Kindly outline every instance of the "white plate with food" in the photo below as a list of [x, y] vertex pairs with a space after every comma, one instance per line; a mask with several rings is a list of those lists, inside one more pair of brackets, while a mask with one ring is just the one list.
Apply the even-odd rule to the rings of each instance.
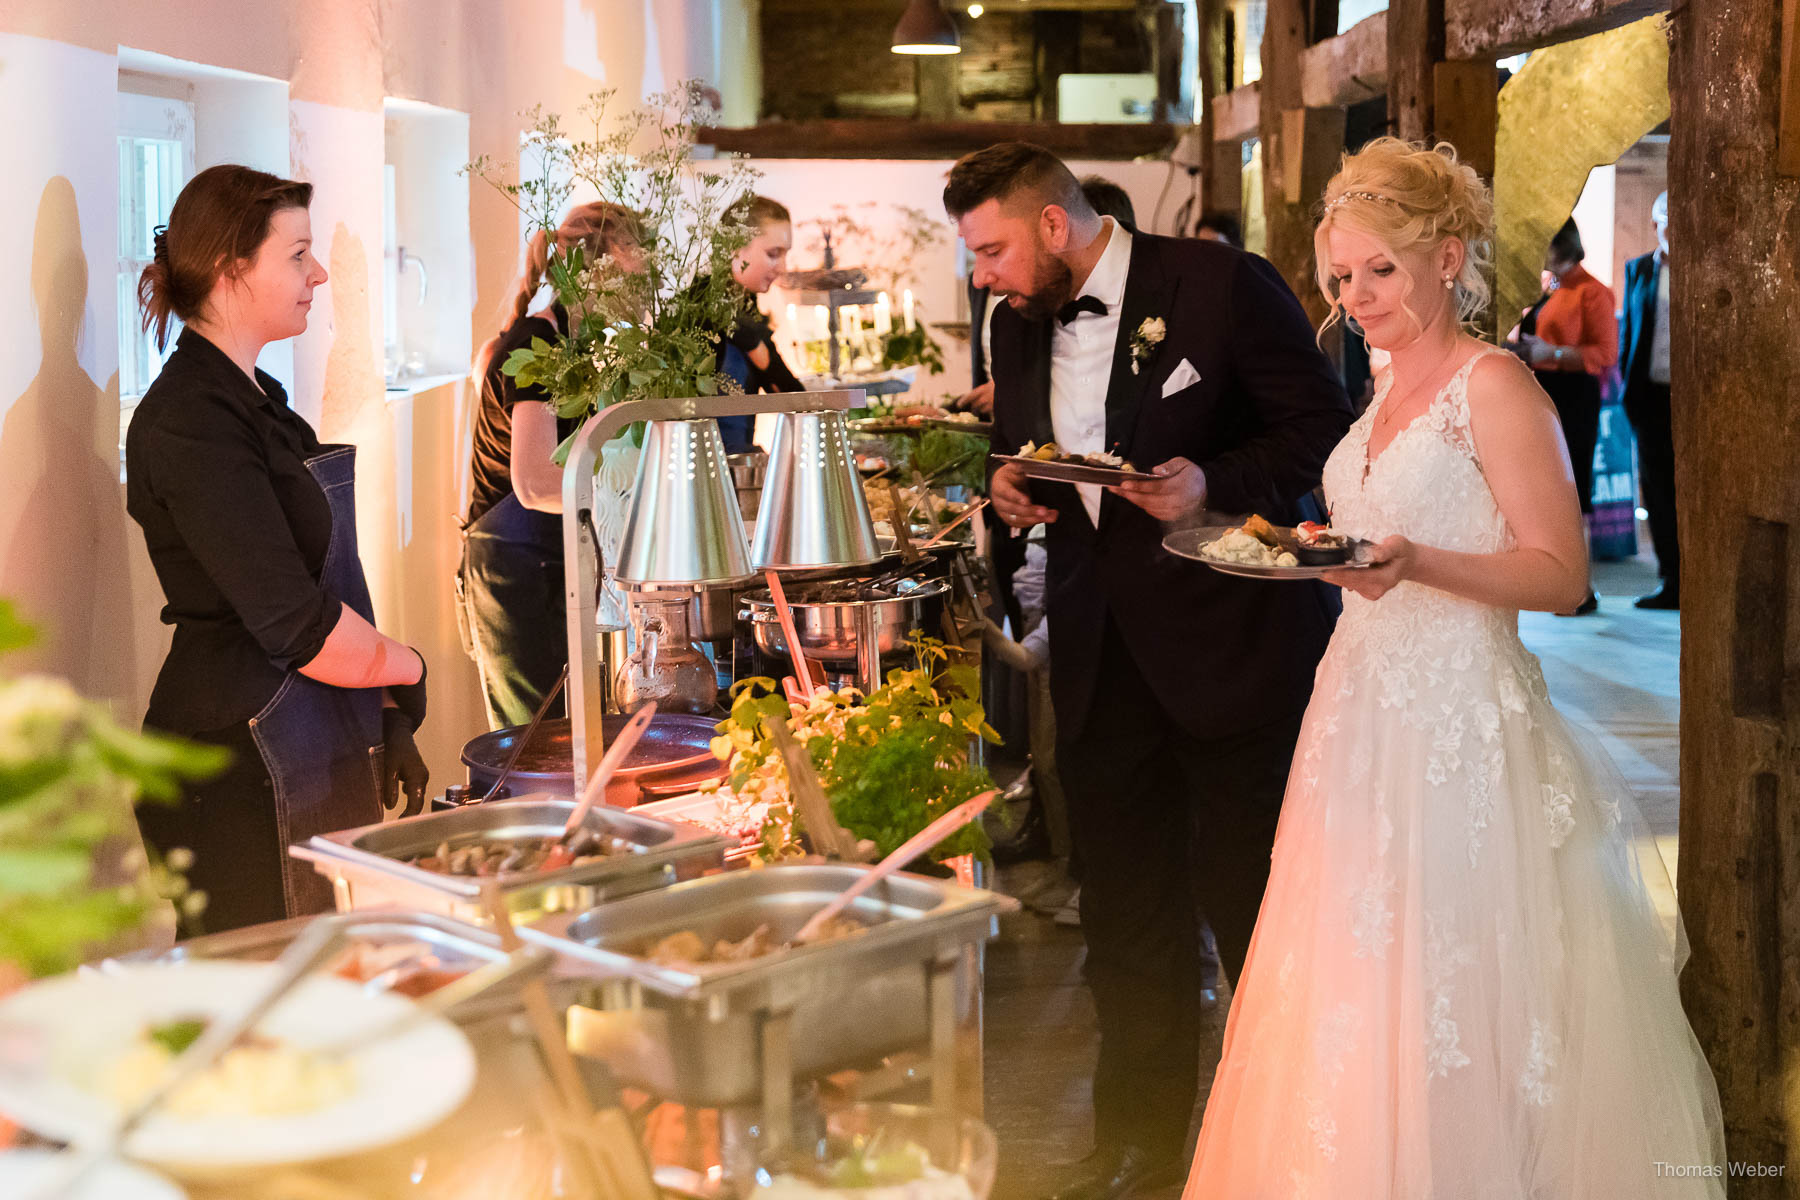
[[0, 1151], [0, 1195], [11, 1198], [59, 1195], [59, 1200], [185, 1200], [187, 1194], [174, 1184], [141, 1168], [115, 1161], [98, 1164], [59, 1194], [46, 1190], [69, 1179], [73, 1161], [49, 1149], [32, 1148]]
[[1296, 527], [1275, 526], [1254, 515], [1240, 525], [1212, 525], [1170, 533], [1163, 539], [1164, 548], [1174, 554], [1197, 561], [1223, 573], [1253, 579], [1317, 579], [1333, 571], [1365, 569], [1375, 565], [1366, 558], [1370, 544], [1309, 522]]
[[1116, 486], [1126, 481], [1155, 482], [1161, 478], [1141, 471], [1118, 455], [1103, 452], [1081, 455], [1067, 454], [1053, 442], [1040, 446], [1028, 441], [1015, 455], [991, 455], [995, 462], [1016, 464], [1023, 467], [1027, 476], [1053, 481]]
[[[308, 1050], [387, 1023], [412, 1007], [412, 1000], [325, 975], [306, 978], [216, 1065], [179, 1089], [126, 1140], [124, 1156], [184, 1177], [227, 1178], [281, 1165], [349, 1155], [387, 1145], [432, 1127], [460, 1106], [475, 1082], [476, 1062], [470, 1043], [457, 1027], [436, 1017], [340, 1058], [309, 1054]], [[275, 963], [193, 962], [84, 971], [39, 982], [0, 1000], [0, 1111], [40, 1137], [84, 1146], [104, 1140], [122, 1111], [160, 1082], [173, 1059], [213, 1020], [231, 1019], [267, 988], [278, 967]]]

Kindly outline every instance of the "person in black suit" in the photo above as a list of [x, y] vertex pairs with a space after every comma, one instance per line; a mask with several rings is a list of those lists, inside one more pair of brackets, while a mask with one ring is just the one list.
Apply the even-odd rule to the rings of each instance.
[[1661, 581], [1659, 589], [1634, 601], [1638, 608], [1674, 610], [1680, 607], [1680, 554], [1677, 531], [1669, 360], [1669, 274], [1667, 264], [1667, 192], [1660, 193], [1652, 205], [1651, 218], [1657, 233], [1659, 249], [1626, 262], [1624, 308], [1620, 328], [1620, 364], [1624, 382], [1623, 405], [1636, 435], [1642, 491]]
[[1161, 549], [1167, 525], [1197, 522], [1206, 509], [1292, 522], [1352, 419], [1347, 399], [1298, 302], [1269, 262], [1219, 243], [1135, 234], [1094, 211], [1068, 168], [1046, 149], [1007, 142], [962, 158], [950, 172], [944, 203], [975, 259], [974, 282], [1008, 298], [994, 315], [995, 451], [1055, 440], [1067, 453], [1115, 452], [1154, 478], [1113, 491], [1027, 479], [1017, 464], [1001, 465], [990, 482], [995, 509], [1014, 530], [1047, 523], [1047, 608], [1058, 758], [1082, 873], [1081, 923], [1102, 1041], [1094, 1082], [1095, 1152], [1076, 1166], [1058, 1200], [1120, 1197], [1182, 1177], [1183, 1146], [1197, 1090], [1200, 970], [1195, 895], [1211, 921], [1228, 975], [1242, 967], [1265, 884], [1279, 810], [1302, 713], [1338, 608], [1329, 588], [1315, 583], [1266, 584], [1229, 577]]

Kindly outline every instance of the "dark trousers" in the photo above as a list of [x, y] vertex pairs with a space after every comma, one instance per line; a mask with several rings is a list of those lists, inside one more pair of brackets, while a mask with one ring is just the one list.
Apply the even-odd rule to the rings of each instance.
[[1538, 371], [1535, 376], [1553, 401], [1558, 414], [1570, 456], [1581, 510], [1584, 514], [1592, 512], [1593, 472], [1601, 405], [1600, 380], [1584, 372]]
[[231, 750], [231, 760], [220, 776], [184, 787], [180, 800], [168, 806], [147, 802], [136, 808], [137, 821], [145, 842], [163, 856], [177, 847], [193, 852], [193, 866], [186, 872], [190, 888], [207, 893], [208, 903], [199, 918], [182, 918], [183, 936], [219, 932], [287, 917], [283, 883], [284, 857], [272, 780], [246, 721], [219, 730], [186, 734], [191, 739]]
[[1626, 396], [1626, 409], [1636, 435], [1641, 487], [1653, 546], [1664, 586], [1678, 591], [1680, 582], [1680, 558], [1675, 493], [1675, 466], [1669, 386], [1644, 380]]
[[1197, 911], [1204, 911], [1215, 933], [1222, 968], [1235, 981], [1243, 964], [1269, 874], [1270, 856], [1302, 711], [1271, 726], [1220, 738], [1197, 738], [1183, 731], [1156, 703], [1122, 640], [1108, 623], [1095, 700], [1085, 729], [1057, 740], [1058, 767], [1068, 799], [1072, 840], [1082, 860], [1081, 926], [1087, 945], [1086, 976], [1096, 1005], [1101, 1041], [1094, 1082], [1095, 1136], [1101, 1146], [1128, 1142], [1159, 1154], [1180, 1154], [1197, 1094], [1202, 967]]
[[[560, 517], [526, 509], [510, 494], [468, 526], [458, 581], [467, 646], [481, 676], [491, 725], [496, 728], [527, 724], [558, 678], [567, 659], [567, 632]], [[560, 696], [550, 715], [561, 716], [563, 703]]]

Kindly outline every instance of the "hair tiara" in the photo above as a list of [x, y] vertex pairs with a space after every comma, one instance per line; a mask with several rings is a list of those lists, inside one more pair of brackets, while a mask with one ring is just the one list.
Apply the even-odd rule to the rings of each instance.
[[1331, 200], [1325, 205], [1324, 212], [1328, 214], [1337, 208], [1352, 200], [1365, 200], [1389, 204], [1400, 207], [1400, 202], [1390, 197], [1372, 191], [1360, 190], [1344, 192]]

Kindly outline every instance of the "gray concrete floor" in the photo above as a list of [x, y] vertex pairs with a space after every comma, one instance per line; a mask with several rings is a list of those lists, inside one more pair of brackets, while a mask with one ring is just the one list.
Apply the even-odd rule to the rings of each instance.
[[[1063, 1177], [1059, 1166], [1079, 1158], [1091, 1149], [1088, 1098], [1096, 1049], [1094, 1011], [1081, 977], [1083, 948], [1079, 930], [1056, 925], [1049, 918], [1070, 888], [1058, 862], [1022, 864], [1000, 872], [1000, 886], [1025, 902], [1025, 911], [1007, 919], [987, 958], [986, 1077], [987, 1118], [1000, 1139], [1002, 1161], [992, 1200], [1043, 1200]], [[1641, 559], [1595, 566], [1595, 584], [1602, 601], [1597, 615], [1569, 620], [1539, 613], [1521, 616], [1521, 636], [1542, 661], [1554, 703], [1570, 718], [1597, 733], [1634, 789], [1672, 878], [1674, 869], [1677, 804], [1679, 614], [1636, 610], [1630, 601], [1656, 586], [1653, 564]], [[1204, 1026], [1198, 1123], [1222, 1039], [1228, 992]], [[1179, 1187], [1144, 1195], [1144, 1200], [1177, 1200]], [[1668, 918], [1673, 920], [1673, 891], [1658, 897]]]

